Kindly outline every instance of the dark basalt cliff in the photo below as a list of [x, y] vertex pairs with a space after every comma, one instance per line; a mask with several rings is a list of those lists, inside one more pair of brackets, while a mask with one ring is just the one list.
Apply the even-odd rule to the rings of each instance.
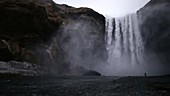
[[[10, 53], [11, 53], [13, 58], [11, 58], [11, 60], [22, 61], [27, 60], [31, 62], [36, 62], [32, 59], [35, 59], [34, 52], [31, 52], [32, 47], [36, 46], [36, 44], [38, 44], [42, 43], [50, 38], [50, 35], [55, 32], [61, 23], [61, 21], [60, 19], [56, 19], [59, 21], [50, 20], [48, 17], [47, 9], [45, 5], [41, 5], [36, 3], [32, 0], [25, 1], [21, 0], [1, 0], [0, 5], [0, 14], [1, 12], [0, 19], [0, 34], [1, 43], [7, 44], [6, 45], [6, 47], [8, 47]], [[5, 54], [3, 50], [0, 53], [0, 58], [3, 62], [3, 60], [8, 60], [7, 56], [2, 54], [3, 53]], [[7, 57], [7, 58], [3, 58], [6, 57]], [[3, 39], [3, 43], [2, 41]]]
[[139, 13], [138, 14], [140, 22], [140, 27], [142, 34], [144, 43], [146, 48], [148, 52], [152, 52], [156, 54], [158, 58], [159, 59], [160, 59], [162, 64], [165, 64], [169, 62], [170, 60], [170, 25], [170, 0], [152, 0], [137, 12]]
[[[102, 47], [101, 44], [102, 42], [104, 46], [105, 18], [105, 17], [89, 8], [75, 8], [70, 6], [64, 5], [59, 5], [55, 3], [51, 0], [1, 0], [0, 3], [0, 57], [0, 61], [19, 61], [23, 62], [24, 61], [36, 64], [49, 66], [52, 61], [48, 51], [46, 50], [49, 48], [52, 37], [57, 36], [58, 36], [58, 40], [60, 40], [60, 36], [62, 33], [62, 27], [76, 21], [81, 21], [90, 22], [87, 24], [93, 24], [91, 25], [96, 27], [95, 28], [97, 33], [98, 39], [95, 44], [94, 50], [98, 48], [100, 51], [105, 49], [103, 45]], [[65, 53], [59, 44], [57, 47], [55, 51], [58, 51], [55, 53], [58, 53], [56, 57], [60, 63], [64, 63]]]

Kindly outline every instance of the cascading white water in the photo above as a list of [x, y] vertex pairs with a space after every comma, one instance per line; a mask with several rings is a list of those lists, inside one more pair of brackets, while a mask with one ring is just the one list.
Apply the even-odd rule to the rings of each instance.
[[[113, 19], [106, 19], [106, 32], [107, 34], [106, 39], [107, 43], [108, 59], [108, 63], [112, 65], [114, 65], [114, 67], [119, 67], [130, 66], [132, 67], [143, 63], [143, 53], [144, 49], [141, 34], [139, 28], [137, 16], [136, 14], [132, 14], [125, 17]], [[114, 25], [113, 23], [114, 21]]]
[[[122, 18], [110, 18], [106, 19], [106, 30], [107, 36], [106, 34], [105, 39], [107, 44], [108, 60], [107, 62], [98, 57], [103, 57], [98, 55], [99, 51], [103, 51], [98, 49], [99, 40], [100, 40], [98, 34], [99, 30], [95, 30], [98, 28], [93, 23], [89, 22], [81, 21], [77, 22], [73, 22], [62, 27], [62, 34], [58, 35], [57, 34], [53, 41], [52, 39], [52, 43], [51, 45], [47, 51], [52, 62], [56, 68], [53, 69], [57, 69], [57, 74], [62, 74], [59, 72], [63, 73], [63, 69], [66, 74], [72, 74], [77, 75], [81, 74], [87, 70], [95, 70], [103, 74], [104, 75], [133, 75], [133, 71], [135, 76], [137, 74], [135, 70], [141, 70], [139, 74], [142, 73], [142, 74], [147, 71], [140, 68], [143, 63], [143, 51], [144, 51], [141, 34], [139, 28], [138, 24], [138, 20], [136, 14], [132, 14]], [[66, 54], [62, 56], [58, 56], [59, 52], [64, 52], [59, 54]], [[104, 39], [102, 38], [101, 42]], [[59, 37], [56, 36], [61, 36]], [[97, 51], [94, 50], [99, 50]], [[64, 58], [65, 60], [62, 59]]]
[[107, 45], [111, 45], [112, 41], [112, 37], [113, 25], [113, 18], [109, 18], [107, 19], [106, 20], [106, 31], [107, 35], [105, 37], [106, 42], [107, 40]]

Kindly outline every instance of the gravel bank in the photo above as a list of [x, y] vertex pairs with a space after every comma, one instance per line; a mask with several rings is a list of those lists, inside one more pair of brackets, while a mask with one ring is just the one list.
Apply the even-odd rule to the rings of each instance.
[[15, 93], [15, 96], [170, 96], [169, 86], [170, 84], [170, 77], [142, 77], [82, 77], [70, 76], [72, 77], [66, 76], [62, 76], [64, 77], [43, 77], [39, 78], [31, 77], [27, 77], [15, 79], [1, 79], [0, 82], [0, 92], [1, 96], [14, 96]]

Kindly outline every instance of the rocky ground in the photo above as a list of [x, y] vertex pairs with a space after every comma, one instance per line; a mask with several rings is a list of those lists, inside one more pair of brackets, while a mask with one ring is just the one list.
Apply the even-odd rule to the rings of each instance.
[[4, 76], [8, 74], [9, 76], [9, 74], [13, 75], [28, 76], [37, 76], [41, 74], [43, 74], [41, 70], [40, 72], [40, 66], [36, 65], [37, 64], [33, 64], [26, 62], [18, 62], [14, 61], [6, 62], [1, 62], [0, 60], [0, 76], [3, 75], [4, 75]]
[[115, 77], [80, 77], [74, 76], [68, 77], [70, 76], [65, 76], [63, 77], [50, 77], [46, 78], [42, 77], [40, 78], [33, 78], [29, 77], [13, 79], [2, 79], [1, 77], [0, 84], [0, 92], [1, 96], [11, 96], [15, 95], [16, 96], [170, 96], [170, 77], [166, 76], [162, 77]]

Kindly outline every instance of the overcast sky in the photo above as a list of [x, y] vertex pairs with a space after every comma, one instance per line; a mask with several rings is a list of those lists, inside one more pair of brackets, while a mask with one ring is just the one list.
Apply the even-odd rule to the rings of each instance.
[[139, 9], [145, 5], [149, 0], [54, 0], [56, 3], [61, 4], [65, 4], [76, 7], [87, 7], [91, 8], [100, 13], [104, 15], [110, 16], [113, 17], [120, 17], [127, 14], [136, 12]]

